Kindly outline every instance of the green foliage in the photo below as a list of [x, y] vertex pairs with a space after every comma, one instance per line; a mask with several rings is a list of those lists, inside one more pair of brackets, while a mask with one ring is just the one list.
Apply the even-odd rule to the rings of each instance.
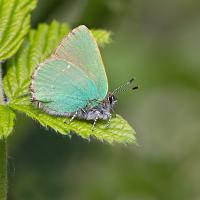
[[51, 54], [52, 50], [57, 46], [59, 41], [69, 32], [69, 27], [65, 24], [59, 24], [54, 21], [49, 26], [45, 24], [40, 24], [37, 30], [31, 30], [29, 34], [25, 40], [22, 46], [19, 50], [15, 56], [8, 60], [7, 65], [7, 73], [4, 78], [4, 89], [6, 94], [9, 98], [11, 102], [16, 101], [23, 104], [22, 98], [18, 98], [25, 94], [29, 93], [29, 87], [32, 73], [38, 64]]
[[105, 45], [110, 43], [111, 41], [111, 32], [106, 31], [101, 29], [92, 29], [91, 31], [95, 38], [98, 44], [98, 45], [103, 47]]
[[[89, 139], [90, 136], [93, 136], [103, 141], [104, 140], [110, 143], [114, 142], [129, 143], [134, 142], [135, 138], [134, 131], [126, 121], [121, 117], [117, 115], [117, 117], [112, 119], [111, 123], [109, 128], [105, 128], [105, 123], [101, 122], [98, 122], [95, 130], [92, 132], [92, 124], [85, 121], [75, 120], [70, 124], [66, 123], [69, 119], [48, 115], [32, 105], [30, 101], [30, 96], [28, 97], [25, 95], [31, 93], [29, 92], [30, 78], [32, 73], [39, 63], [49, 56], [58, 44], [63, 36], [67, 35], [69, 29], [66, 24], [60, 24], [54, 21], [49, 26], [44, 24], [39, 25], [38, 30], [31, 30], [28, 36], [25, 40], [22, 46], [15, 56], [8, 61], [7, 66], [7, 73], [4, 78], [4, 87], [6, 95], [9, 97], [10, 101], [9, 106], [14, 109], [25, 113], [32, 118], [35, 119], [45, 127], [49, 127], [62, 134], [69, 135], [70, 131], [75, 132], [81, 136], [81, 137]], [[109, 35], [104, 31], [94, 31], [94, 36], [98, 35], [97, 43], [101, 45], [109, 41]], [[105, 36], [105, 40], [100, 38], [100, 33]]]
[[84, 120], [80, 121], [81, 120], [75, 120], [68, 125], [67, 122], [70, 120], [67, 118], [57, 117], [50, 115], [47, 114], [36, 108], [35, 108], [31, 105], [11, 105], [11, 107], [15, 109], [25, 113], [32, 118], [37, 120], [41, 125], [45, 127], [49, 127], [55, 130], [55, 131], [65, 135], [69, 135], [70, 131], [76, 132], [79, 135], [84, 138], [89, 140], [91, 135], [95, 137], [99, 140], [104, 141], [104, 140], [110, 143], [116, 142], [123, 143], [131, 143], [135, 141], [135, 137], [134, 135], [135, 133], [131, 127], [123, 118], [118, 115], [117, 116], [117, 117], [112, 119], [110, 126], [110, 127], [106, 128], [106, 124], [102, 122], [98, 122], [96, 126], [94, 131], [92, 131], [92, 124]]
[[7, 149], [7, 145], [6, 140], [2, 139], [0, 139], [0, 199], [2, 200], [6, 200], [7, 198], [7, 151], [6, 153]]
[[10, 108], [6, 106], [0, 105], [0, 140], [7, 137], [12, 131], [12, 130], [14, 126], [15, 114]]
[[30, 27], [30, 13], [34, 8], [36, 4], [36, 0], [0, 0], [0, 61], [4, 60], [14, 55], [21, 45], [23, 41], [24, 37], [28, 32]]

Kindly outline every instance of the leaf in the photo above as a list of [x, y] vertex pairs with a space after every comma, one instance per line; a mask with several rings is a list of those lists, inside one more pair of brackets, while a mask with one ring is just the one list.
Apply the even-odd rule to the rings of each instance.
[[2, 105], [0, 105], [0, 140], [4, 138], [8, 137], [8, 135], [12, 132], [14, 125], [15, 114], [9, 107]]
[[49, 26], [45, 24], [40, 24], [37, 30], [31, 30], [28, 36], [25, 40], [22, 46], [14, 57], [8, 60], [7, 65], [7, 73], [4, 78], [4, 89], [7, 96], [11, 101], [15, 100], [16, 101], [18, 97], [22, 96], [25, 94], [29, 93], [29, 87], [32, 73], [39, 63], [49, 56], [58, 44], [65, 34], [66, 35], [69, 31], [69, 27], [65, 24], [60, 24], [55, 21], [53, 21]]
[[37, 120], [41, 125], [45, 127], [49, 127], [60, 133], [65, 135], [69, 135], [70, 131], [76, 132], [79, 135], [84, 138], [89, 140], [92, 135], [94, 137], [101, 141], [106, 141], [110, 143], [116, 142], [121, 143], [131, 143], [135, 142], [135, 133], [131, 126], [120, 116], [118, 114], [117, 117], [112, 119], [109, 127], [107, 129], [106, 127], [106, 123], [104, 122], [98, 122], [96, 126], [94, 131], [92, 131], [92, 123], [82, 120], [83, 121], [77, 120], [75, 120], [69, 124], [66, 123], [70, 120], [68, 118], [58, 117], [54, 117], [56, 116], [49, 115], [36, 108], [35, 108], [31, 105], [18, 105], [14, 104], [16, 105], [10, 105], [12, 108], [22, 112], [24, 112], [30, 117]]
[[28, 32], [30, 27], [30, 15], [31, 11], [35, 8], [36, 4], [36, 0], [0, 0], [0, 61], [7, 59], [13, 55], [14, 55], [21, 45], [23, 41], [24, 37]]
[[4, 78], [4, 86], [6, 95], [8, 96], [10, 101], [9, 105], [11, 108], [25, 113], [32, 118], [37, 120], [41, 125], [45, 127], [49, 127], [62, 134], [69, 135], [70, 131], [75, 132], [82, 137], [89, 139], [92, 135], [102, 141], [104, 140], [110, 143], [115, 142], [130, 143], [135, 141], [134, 131], [126, 121], [121, 117], [119, 115], [115, 118], [111, 120], [111, 124], [109, 128], [105, 128], [105, 123], [101, 122], [98, 122], [95, 131], [92, 131], [92, 125], [89, 121], [84, 121], [74, 120], [69, 126], [66, 122], [69, 120], [68, 118], [56, 117], [45, 113], [41, 110], [33, 106], [30, 101], [30, 96], [25, 95], [29, 93], [30, 77], [37, 65], [47, 57], [48, 57], [58, 44], [62, 37], [68, 33], [70, 28], [65, 24], [60, 24], [54, 21], [48, 26], [44, 24], [40, 25], [37, 30], [32, 30], [23, 45], [14, 57], [8, 61], [7, 66], [7, 73]]
[[111, 38], [111, 32], [100, 29], [92, 29], [91, 31], [97, 42], [99, 46], [103, 47], [107, 44], [108, 44], [112, 41]]

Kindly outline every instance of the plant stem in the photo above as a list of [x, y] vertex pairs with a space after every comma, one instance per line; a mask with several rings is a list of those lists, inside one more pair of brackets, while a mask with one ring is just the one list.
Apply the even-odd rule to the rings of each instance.
[[[7, 198], [7, 144], [6, 139], [0, 139], [0, 200], [6, 200]], [[2, 76], [2, 66], [0, 61], [0, 105], [1, 105], [5, 104], [4, 97], [3, 83]]]
[[4, 98], [4, 93], [3, 86], [2, 73], [2, 65], [0, 61], [0, 105], [5, 103]]
[[6, 140], [2, 139], [1, 141], [0, 139], [0, 200], [6, 200], [7, 198], [7, 144]]

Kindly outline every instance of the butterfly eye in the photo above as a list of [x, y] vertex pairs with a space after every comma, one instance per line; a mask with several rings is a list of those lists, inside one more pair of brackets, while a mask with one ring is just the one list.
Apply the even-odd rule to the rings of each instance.
[[112, 102], [116, 102], [117, 100], [117, 99], [113, 94], [112, 96]]
[[109, 99], [110, 104], [112, 104], [113, 98], [114, 97], [110, 96]]
[[108, 99], [110, 104], [112, 104], [116, 102], [117, 100], [115, 96], [113, 94], [111, 97], [110, 95]]

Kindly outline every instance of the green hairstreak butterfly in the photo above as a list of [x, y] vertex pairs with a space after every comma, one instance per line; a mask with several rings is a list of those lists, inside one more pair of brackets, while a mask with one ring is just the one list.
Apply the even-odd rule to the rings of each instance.
[[[82, 25], [72, 30], [65, 38], [64, 38], [51, 56], [37, 67], [33, 74], [30, 88], [33, 102], [36, 102], [38, 106], [46, 112], [53, 115], [71, 117], [70, 123], [75, 118], [90, 120], [94, 120], [93, 127], [98, 119], [111, 121], [113, 109], [117, 101], [114, 94], [123, 88], [124, 85], [118, 88], [111, 93], [108, 92], [108, 82], [101, 56], [96, 42], [92, 34], [86, 26]], [[126, 84], [126, 85], [131, 83], [133, 79]], [[137, 88], [135, 87], [131, 89]]]

